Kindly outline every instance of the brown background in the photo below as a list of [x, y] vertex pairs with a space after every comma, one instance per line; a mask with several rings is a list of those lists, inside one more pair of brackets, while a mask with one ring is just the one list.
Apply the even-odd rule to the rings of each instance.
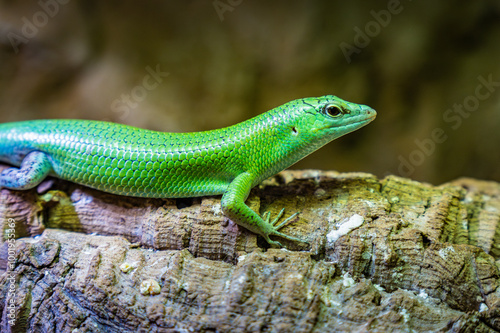
[[[351, 101], [370, 105], [378, 111], [378, 118], [374, 123], [331, 144], [299, 163], [294, 167], [371, 172], [380, 177], [396, 174], [434, 183], [440, 183], [463, 175], [500, 181], [500, 6], [499, 1], [373, 1], [369, 2], [295, 1], [250, 1], [232, 0], [210, 1], [89, 1], [48, 0], [37, 2], [0, 1], [0, 122], [45, 118], [82, 118], [114, 121], [157, 130], [172, 131], [206, 130], [234, 124], [296, 98], [334, 94]], [[147, 75], [156, 70], [160, 72], [157, 83]], [[481, 78], [499, 83], [485, 88]], [[462, 114], [453, 111], [454, 105], [464, 105]], [[356, 52], [347, 55], [349, 47]]]

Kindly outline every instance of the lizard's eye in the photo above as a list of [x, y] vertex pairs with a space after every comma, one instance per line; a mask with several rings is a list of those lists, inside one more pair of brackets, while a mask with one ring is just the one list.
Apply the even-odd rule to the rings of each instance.
[[327, 104], [329, 105], [325, 105], [323, 109], [324, 113], [329, 116], [335, 118], [340, 116], [344, 113], [341, 107], [331, 104]]

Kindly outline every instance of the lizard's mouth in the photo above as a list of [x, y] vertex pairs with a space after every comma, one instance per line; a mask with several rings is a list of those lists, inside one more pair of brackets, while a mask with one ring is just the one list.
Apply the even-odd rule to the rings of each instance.
[[371, 122], [375, 119], [377, 114], [375, 110], [371, 109], [366, 111], [368, 112], [367, 113], [362, 115], [356, 116], [360, 118], [359, 119], [355, 121], [346, 124], [340, 125], [336, 124], [328, 125], [324, 125], [326, 126], [316, 128], [316, 131], [319, 131], [331, 129], [338, 130], [342, 129], [353, 128], [355, 129], [366, 125]]

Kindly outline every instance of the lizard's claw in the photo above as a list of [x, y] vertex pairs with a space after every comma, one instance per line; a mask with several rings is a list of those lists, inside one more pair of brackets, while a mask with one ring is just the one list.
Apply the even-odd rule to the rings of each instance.
[[269, 238], [269, 236], [276, 236], [284, 238], [290, 240], [305, 243], [309, 243], [301, 239], [287, 235], [278, 231], [280, 229], [285, 226], [293, 219], [298, 215], [298, 212], [293, 214], [282, 222], [276, 225], [276, 223], [280, 220], [284, 213], [284, 207], [270, 223], [270, 212], [265, 212], [262, 216], [264, 223], [268, 225], [270, 230], [266, 235], [263, 235], [266, 240], [271, 246], [276, 247], [283, 247], [282, 244], [277, 241], [274, 241]]

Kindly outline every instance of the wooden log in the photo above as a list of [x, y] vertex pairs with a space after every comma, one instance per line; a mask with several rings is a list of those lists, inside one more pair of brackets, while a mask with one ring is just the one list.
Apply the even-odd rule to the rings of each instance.
[[55, 179], [30, 191], [0, 190], [0, 220], [3, 232], [3, 243], [0, 247], [1, 332], [181, 332], [259, 332], [442, 331], [500, 331], [500, 184], [470, 179], [460, 179], [437, 187], [394, 176], [378, 179], [371, 174], [306, 171], [284, 171], [253, 190], [247, 202], [255, 211], [276, 214], [284, 206], [287, 216], [297, 211], [299, 215], [283, 232], [305, 239], [309, 244], [282, 241], [288, 249], [270, 249], [264, 240], [227, 219], [220, 210], [220, 197], [185, 199], [145, 199], [116, 196]]

